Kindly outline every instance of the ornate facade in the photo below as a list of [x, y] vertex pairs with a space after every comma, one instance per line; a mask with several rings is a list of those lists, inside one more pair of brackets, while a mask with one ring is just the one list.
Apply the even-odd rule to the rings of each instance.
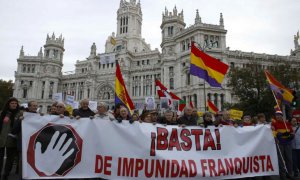
[[210, 98], [221, 110], [223, 103], [227, 102], [231, 103], [237, 101], [232, 95], [230, 88], [226, 87], [227, 79], [225, 79], [222, 85], [222, 89], [216, 88], [212, 88], [202, 80], [189, 74], [189, 58], [191, 41], [194, 41], [204, 46], [210, 46], [205, 50], [209, 54], [232, 66], [245, 67], [253, 61], [259, 62], [263, 67], [272, 66], [276, 60], [278, 62], [287, 61], [293, 63], [300, 63], [299, 32], [294, 38], [295, 48], [289, 56], [283, 56], [243, 52], [238, 50], [233, 51], [226, 47], [226, 35], [227, 31], [224, 27], [224, 20], [221, 12], [218, 25], [209, 24], [203, 23], [197, 10], [194, 24], [188, 27], [184, 21], [184, 17], [183, 10], [178, 12], [176, 7], [171, 11], [165, 10], [162, 15], [161, 32], [162, 37], [161, 46], [161, 53], [158, 49], [152, 50], [141, 35], [142, 29], [142, 12], [140, 2], [120, 0], [120, 4], [117, 14], [117, 31], [109, 36], [106, 41], [104, 53], [97, 53], [95, 42], [91, 47], [90, 55], [84, 60], [76, 61], [74, 73], [62, 74], [64, 46], [64, 40], [62, 36], [57, 37], [53, 34], [51, 37], [47, 34], [46, 43], [43, 51], [42, 47], [36, 56], [25, 56], [22, 46], [18, 60], [18, 67], [15, 73], [15, 79], [14, 96], [18, 98], [22, 103], [32, 100], [37, 100], [41, 107], [44, 113], [52, 102], [52, 97], [53, 93], [61, 92], [65, 95], [70, 94], [75, 96], [75, 100], [80, 100], [86, 98], [96, 101], [106, 101], [112, 108], [114, 100], [115, 62], [105, 63], [100, 62], [101, 57], [107, 54], [113, 54], [115, 60], [119, 62], [128, 91], [135, 103], [144, 102], [145, 97], [150, 96], [155, 96], [158, 103], [154, 81], [157, 78], [172, 91], [188, 102], [192, 101], [195, 106], [200, 110], [204, 110], [205, 104], [205, 99]]

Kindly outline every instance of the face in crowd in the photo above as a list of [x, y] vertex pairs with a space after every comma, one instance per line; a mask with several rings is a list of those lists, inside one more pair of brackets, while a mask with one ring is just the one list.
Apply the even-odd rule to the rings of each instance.
[[283, 121], [283, 115], [280, 113], [275, 113], [275, 119], [279, 121]]
[[193, 116], [198, 116], [198, 113], [196, 108], [193, 108], [192, 113]]
[[9, 104], [9, 108], [10, 110], [14, 110], [17, 109], [18, 103], [17, 101], [10, 101]]
[[86, 99], [85, 99], [81, 101], [80, 105], [83, 110], [87, 110], [89, 107], [88, 108], [89, 104], [89, 101]]
[[291, 121], [292, 126], [295, 127], [297, 126], [297, 119], [296, 118], [292, 118]]
[[100, 103], [97, 108], [98, 112], [98, 114], [105, 114], [107, 111], [106, 105], [101, 103]]
[[151, 112], [151, 121], [153, 122], [157, 122], [158, 117], [158, 113], [157, 112], [153, 112], [152, 114]]
[[249, 116], [244, 116], [243, 121], [243, 122], [247, 124], [251, 124], [251, 117]]
[[121, 107], [120, 110], [120, 115], [123, 119], [127, 119], [128, 114], [128, 110], [124, 107]]
[[205, 113], [203, 116], [203, 120], [206, 122], [211, 123], [213, 118], [212, 119], [212, 114], [210, 113]]
[[138, 121], [139, 119], [139, 118], [138, 114], [134, 113], [132, 116], [132, 120], [134, 121]]
[[57, 108], [56, 111], [57, 114], [64, 114], [65, 110], [65, 105], [62, 103], [57, 103], [56, 108]]
[[187, 116], [191, 116], [193, 112], [192, 108], [190, 107], [186, 107], [184, 111], [184, 114]]
[[172, 111], [166, 111], [164, 114], [164, 116], [167, 122], [172, 122], [173, 120], [173, 115], [174, 115]]
[[28, 111], [31, 112], [37, 112], [38, 106], [37, 102], [36, 101], [32, 101], [28, 103]]
[[150, 113], [147, 113], [144, 118], [144, 122], [149, 123], [153, 122], [152, 121], [152, 117]]
[[230, 115], [229, 111], [224, 111], [223, 114], [223, 119], [224, 121], [229, 120], [230, 120]]

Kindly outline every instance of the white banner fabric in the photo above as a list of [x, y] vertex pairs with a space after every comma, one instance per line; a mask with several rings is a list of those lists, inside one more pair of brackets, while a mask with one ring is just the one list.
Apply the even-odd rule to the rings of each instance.
[[125, 120], [120, 123], [116, 121], [111, 121], [107, 118], [100, 119], [99, 117], [94, 119], [84, 118], [78, 120], [50, 115], [41, 116], [37, 114], [26, 113], [22, 125], [22, 138], [23, 178], [30, 179], [92, 178], [101, 177], [107, 179], [145, 179], [149, 178], [164, 179], [226, 179], [270, 175], [278, 175], [278, 163], [274, 138], [269, 126], [263, 125], [236, 128], [224, 126], [219, 128], [212, 127], [206, 129], [194, 126], [189, 127], [167, 126], [135, 122], [131, 124]]

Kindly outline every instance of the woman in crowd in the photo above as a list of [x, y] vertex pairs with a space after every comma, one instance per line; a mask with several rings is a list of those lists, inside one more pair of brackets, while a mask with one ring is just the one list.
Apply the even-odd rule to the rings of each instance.
[[203, 124], [204, 128], [207, 128], [209, 126], [214, 126], [213, 119], [213, 117], [211, 113], [209, 112], [205, 112], [203, 115]]
[[291, 121], [292, 127], [294, 131], [294, 139], [292, 141], [292, 150], [293, 168], [293, 172], [295, 177], [297, 177], [299, 176], [300, 166], [300, 132], [299, 127], [300, 127], [298, 123], [296, 118], [292, 118]]
[[11, 131], [13, 128], [16, 119], [19, 118], [19, 107], [18, 100], [12, 96], [5, 104], [0, 115], [0, 169], [2, 172], [2, 165], [3, 167], [5, 148], [6, 150], [6, 161], [3, 175], [2, 180], [7, 180], [13, 164], [14, 158], [18, 155], [16, 139], [11, 133]]
[[120, 110], [120, 114], [116, 119], [119, 121], [117, 122], [122, 122], [122, 120], [129, 120], [131, 122], [132, 121], [130, 115], [129, 117], [129, 113], [126, 107], [121, 106]]

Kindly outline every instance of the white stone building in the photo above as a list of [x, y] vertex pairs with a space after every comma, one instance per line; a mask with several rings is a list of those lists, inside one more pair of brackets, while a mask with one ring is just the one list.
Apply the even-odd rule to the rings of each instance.
[[224, 20], [221, 12], [219, 24], [217, 25], [203, 23], [197, 10], [194, 24], [187, 28], [184, 19], [183, 10], [178, 12], [176, 7], [171, 11], [165, 10], [162, 15], [161, 31], [162, 35], [161, 48], [161, 52], [157, 49], [151, 50], [150, 45], [141, 37], [142, 27], [142, 11], [140, 2], [120, 0], [120, 6], [117, 12], [117, 31], [107, 38], [105, 46], [105, 52], [97, 54], [95, 42], [91, 47], [90, 55], [84, 60], [75, 62], [75, 72], [71, 74], [62, 75], [64, 44], [63, 36], [57, 37], [53, 34], [50, 38], [47, 34], [46, 43], [40, 50], [37, 56], [25, 56], [22, 46], [18, 60], [18, 67], [15, 73], [15, 79], [14, 96], [18, 98], [22, 103], [32, 100], [37, 100], [44, 113], [52, 103], [52, 97], [53, 93], [61, 92], [65, 95], [69, 94], [74, 95], [77, 101], [85, 98], [98, 101], [106, 101], [112, 108], [114, 101], [115, 63], [99, 63], [105, 55], [112, 55], [119, 62], [128, 91], [134, 102], [139, 103], [144, 101], [145, 97], [150, 96], [155, 96], [158, 104], [158, 99], [154, 82], [155, 78], [160, 79], [165, 86], [180, 97], [188, 102], [192, 101], [195, 106], [200, 110], [204, 110], [205, 104], [205, 99], [209, 98], [221, 109], [224, 102], [232, 103], [237, 100], [232, 96], [230, 89], [226, 85], [227, 79], [225, 79], [222, 85], [222, 89], [209, 87], [207, 83], [204, 86], [204, 80], [189, 75], [189, 58], [191, 41], [194, 41], [204, 46], [210, 44], [211, 48], [206, 48], [206, 52], [231, 66], [236, 66], [245, 67], [252, 61], [259, 61], [263, 66], [272, 66], [274, 61], [288, 61], [292, 63], [300, 63], [300, 57], [299, 34], [295, 35], [295, 48], [289, 56], [283, 56], [243, 52], [238, 50], [234, 51], [229, 50], [226, 45], [226, 35], [227, 31], [224, 27]]

